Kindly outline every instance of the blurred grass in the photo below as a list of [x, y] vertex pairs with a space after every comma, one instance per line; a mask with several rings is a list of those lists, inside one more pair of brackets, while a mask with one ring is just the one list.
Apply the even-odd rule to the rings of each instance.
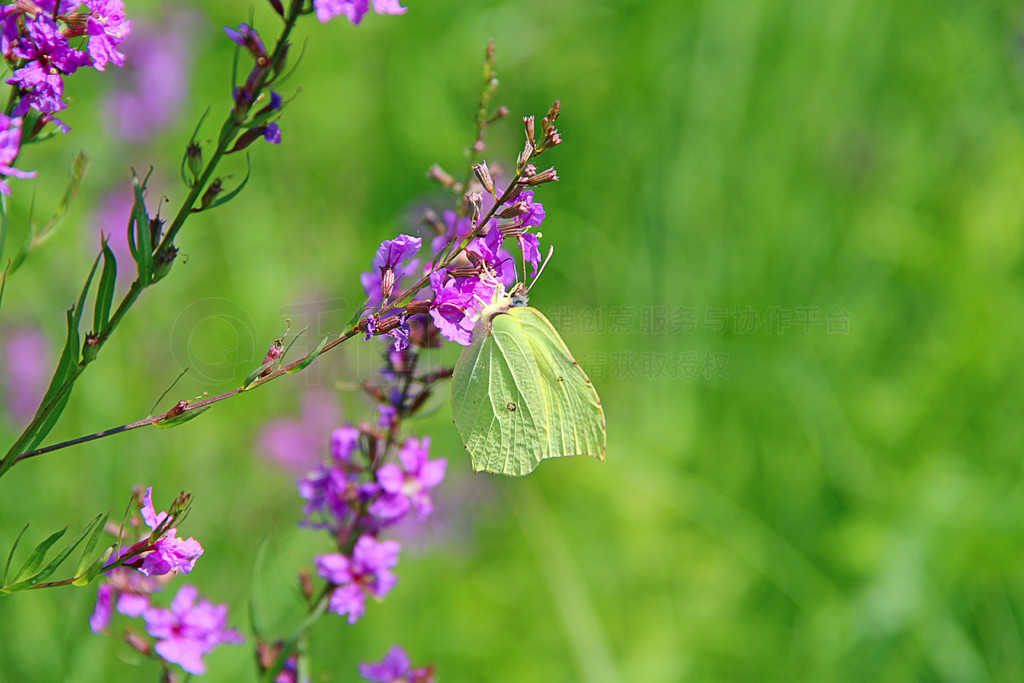
[[[356, 627], [326, 619], [310, 641], [316, 667], [336, 680], [352, 680], [356, 665], [400, 641], [418, 662], [437, 661], [443, 680], [571, 680], [692, 681], [734, 679], [1016, 681], [1024, 675], [1024, 498], [1021, 481], [1024, 169], [1022, 11], [1010, 2], [677, 2], [673, 0], [461, 3], [412, 3], [408, 16], [300, 28], [309, 41], [294, 86], [303, 90], [284, 115], [282, 147], [253, 146], [254, 176], [239, 202], [191, 221], [178, 243], [189, 258], [145, 297], [78, 387], [54, 440], [138, 419], [179, 371], [170, 331], [195, 302], [214, 297], [251, 317], [257, 341], [236, 338], [232, 326], [196, 323], [195, 351], [235, 369], [222, 383], [183, 379], [174, 396], [225, 390], [245, 377], [296, 303], [339, 299], [322, 318], [323, 331], [338, 330], [360, 297], [357, 277], [380, 240], [410, 229], [411, 208], [440, 199], [422, 175], [432, 162], [457, 171], [470, 135], [483, 45], [496, 39], [503, 101], [517, 117], [562, 99], [564, 145], [550, 156], [563, 181], [539, 194], [548, 213], [544, 237], [557, 251], [531, 302], [542, 310], [571, 306], [562, 335], [594, 377], [608, 413], [609, 462], [552, 461], [524, 481], [471, 476], [444, 403], [415, 429], [434, 438], [434, 455], [450, 457], [449, 496], [477, 501], [436, 520], [438, 541], [403, 556], [398, 588]], [[179, 430], [122, 435], [24, 464], [5, 477], [0, 504], [0, 548], [31, 518], [35, 537], [125, 503], [132, 483], [153, 483], [162, 502], [184, 487], [197, 496], [186, 530], [208, 548], [190, 579], [216, 600], [229, 602], [242, 627], [253, 560], [266, 537], [272, 559], [260, 582], [269, 612], [287, 629], [295, 569], [326, 546], [293, 526], [300, 506], [289, 478], [254, 455], [253, 435], [266, 420], [296, 412], [304, 388], [373, 372], [376, 351], [348, 344], [318, 370], [232, 400]], [[71, 136], [27, 151], [19, 167], [39, 169], [39, 204], [55, 196], [72, 152], [87, 149], [93, 170], [62, 232], [10, 281], [0, 326], [40, 325], [58, 347], [64, 315], [95, 253], [90, 211], [128, 169], [153, 164], [173, 200], [180, 147], [208, 101], [224, 110], [230, 45], [217, 27], [246, 20], [246, 3], [205, 5], [192, 97], [179, 124], [144, 150], [106, 138], [95, 106], [109, 79], [96, 73], [72, 81]], [[122, 644], [87, 635], [93, 589], [13, 596], [0, 601], [0, 680], [86, 680], [156, 675], [149, 663], [136, 670]], [[818, 326], [738, 334], [731, 316], [726, 330], [645, 333], [638, 321], [584, 333], [587, 311], [626, 312], [659, 308], [707, 320], [708, 311], [820, 311]], [[727, 378], [673, 378], [627, 364], [641, 356], [657, 364], [689, 352], [725, 354]], [[212, 654], [209, 679], [232, 680], [251, 663], [245, 647]], [[509, 163], [519, 149], [514, 122], [493, 136], [489, 157]], [[828, 334], [824, 322], [833, 308], [848, 312], [848, 334]], [[367, 407], [345, 393], [346, 418], [366, 419]], [[25, 201], [30, 183], [15, 180], [15, 200]], [[138, 2], [129, 11], [152, 12], [157, 4]]]

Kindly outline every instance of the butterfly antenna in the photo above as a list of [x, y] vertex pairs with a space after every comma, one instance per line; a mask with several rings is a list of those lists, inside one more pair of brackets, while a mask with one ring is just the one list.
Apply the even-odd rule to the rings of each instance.
[[539, 279], [551, 258], [553, 254], [554, 248], [551, 244], [547, 256], [541, 266], [537, 274], [533, 279], [526, 291], [528, 293], [533, 286], [537, 281]]

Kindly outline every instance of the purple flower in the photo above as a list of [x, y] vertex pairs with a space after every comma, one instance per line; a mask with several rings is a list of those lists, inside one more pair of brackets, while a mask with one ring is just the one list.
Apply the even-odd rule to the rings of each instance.
[[360, 279], [369, 299], [368, 306], [373, 307], [383, 303], [385, 293], [389, 296], [396, 287], [401, 291], [403, 277], [415, 275], [419, 268], [419, 261], [414, 259], [399, 267], [401, 262], [411, 258], [419, 252], [422, 242], [420, 238], [401, 234], [396, 239], [382, 242], [373, 260], [371, 271], [360, 274]]
[[[164, 534], [151, 545], [151, 550], [136, 558], [126, 565], [136, 567], [143, 575], [154, 576], [177, 572], [187, 575], [192, 569], [196, 561], [204, 552], [200, 544], [194, 538], [180, 539], [176, 537], [177, 530], [173, 527], [166, 530]], [[152, 487], [148, 487], [144, 498], [141, 512], [144, 521], [151, 530], [156, 530], [167, 518], [167, 512], [156, 513], [152, 503]]]
[[360, 675], [365, 679], [377, 683], [433, 683], [435, 679], [433, 666], [412, 669], [410, 659], [406, 652], [398, 645], [393, 645], [380, 662], [368, 663], [359, 664]]
[[0, 7], [0, 52], [5, 58], [9, 59], [13, 56], [12, 51], [18, 40], [20, 33], [20, 28], [18, 22], [21, 12], [13, 5], [4, 5]]
[[190, 585], [183, 585], [173, 600], [170, 609], [154, 608], [145, 609], [143, 615], [148, 633], [156, 639], [155, 652], [168, 662], [179, 664], [187, 672], [197, 675], [204, 673], [205, 667], [202, 657], [218, 645], [224, 643], [241, 644], [245, 640], [237, 631], [227, 628], [227, 606], [214, 604], [205, 599], [199, 599], [198, 589]]
[[375, 475], [383, 493], [369, 508], [370, 513], [386, 521], [396, 521], [405, 515], [411, 507], [416, 509], [418, 518], [422, 521], [433, 511], [433, 504], [426, 490], [439, 485], [445, 476], [447, 461], [443, 459], [428, 460], [430, 439], [426, 437], [421, 441], [414, 438], [408, 438], [399, 454], [402, 466], [392, 463], [382, 465]]
[[28, 62], [23, 67], [15, 71], [12, 77], [6, 80], [7, 84], [17, 85], [25, 94], [13, 112], [19, 116], [32, 108], [44, 113], [59, 111], [67, 107], [63, 100], [63, 76], [72, 74], [81, 66], [89, 64], [91, 59], [88, 54], [71, 48], [58, 26], [48, 15], [40, 13], [32, 20], [26, 19], [28, 39], [22, 40], [12, 53]]
[[357, 483], [363, 468], [352, 461], [352, 455], [358, 448], [360, 435], [358, 430], [350, 425], [336, 430], [331, 435], [331, 450], [334, 462], [331, 466], [321, 465], [297, 482], [299, 494], [307, 502], [303, 508], [304, 519], [299, 525], [317, 529], [328, 529], [337, 532], [350, 517], [354, 509], [368, 501], [377, 492]]
[[225, 26], [224, 31], [231, 40], [240, 46], [245, 48], [250, 51], [255, 58], [267, 57], [266, 49], [257, 31], [248, 24], [242, 23], [237, 30]]
[[525, 202], [527, 207], [527, 212], [519, 217], [520, 222], [523, 227], [539, 227], [547, 215], [541, 203], [533, 201], [534, 194], [534, 190], [523, 190], [515, 200], [516, 203]]
[[460, 241], [469, 235], [472, 231], [474, 226], [469, 216], [464, 216], [460, 217], [453, 211], [448, 210], [442, 213], [442, 220], [446, 229], [445, 232], [434, 237], [431, 243], [431, 248], [432, 252], [435, 256], [439, 255], [444, 247], [453, 242]]
[[379, 414], [377, 422], [377, 426], [386, 430], [394, 427], [398, 416], [398, 408], [390, 404], [379, 404], [377, 407]]
[[125, 57], [116, 48], [131, 31], [131, 21], [125, 19], [123, 0], [84, 0], [91, 12], [87, 20], [86, 29], [89, 35], [88, 52], [93, 61], [93, 65], [97, 70], [104, 71], [106, 62], [110, 62], [118, 66], [123, 66]]
[[365, 612], [366, 595], [381, 599], [397, 584], [397, 578], [390, 570], [397, 564], [400, 547], [396, 541], [378, 542], [372, 535], [364, 534], [356, 541], [351, 558], [339, 553], [317, 556], [314, 561], [320, 577], [335, 585], [330, 598], [329, 609], [340, 615], [348, 615], [348, 622], [353, 625]]
[[0, 361], [0, 383], [3, 387], [6, 407], [12, 417], [19, 422], [26, 422], [32, 418], [46, 390], [52, 369], [52, 356], [48, 339], [40, 330], [32, 328], [16, 328], [6, 338]]
[[429, 277], [435, 296], [430, 314], [441, 335], [450, 341], [466, 346], [472, 344], [472, 333], [479, 315], [485, 304], [491, 302], [499, 283], [483, 278], [453, 278], [445, 271], [434, 271]]
[[[369, 10], [369, 0], [314, 0], [314, 5], [319, 22], [325, 23], [336, 16], [345, 15], [353, 24], [358, 25]], [[374, 11], [378, 14], [389, 14], [393, 15], [404, 14], [408, 9], [401, 6], [399, 0], [373, 0]]]
[[275, 122], [270, 122], [263, 130], [263, 136], [266, 141], [271, 144], [280, 144], [281, 140], [281, 133], [279, 124]]

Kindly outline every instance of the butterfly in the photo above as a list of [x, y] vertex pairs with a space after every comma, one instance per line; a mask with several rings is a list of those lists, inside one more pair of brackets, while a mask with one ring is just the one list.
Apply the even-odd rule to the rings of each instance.
[[474, 470], [516, 476], [529, 475], [543, 459], [575, 455], [590, 455], [604, 462], [606, 446], [605, 419], [600, 399], [590, 380], [575, 360], [550, 322], [536, 309], [528, 306], [525, 292], [518, 283], [509, 294], [499, 283], [491, 304], [483, 308], [474, 330], [472, 344], [463, 348], [453, 374], [451, 401], [454, 422], [471, 457]]

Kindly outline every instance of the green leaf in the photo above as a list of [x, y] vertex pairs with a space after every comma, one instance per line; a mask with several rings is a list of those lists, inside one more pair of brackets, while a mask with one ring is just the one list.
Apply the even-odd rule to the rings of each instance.
[[33, 239], [33, 247], [37, 246], [52, 235], [56, 227], [66, 217], [72, 198], [76, 195], [88, 169], [88, 160], [84, 152], [79, 152], [72, 161], [71, 176], [56, 210], [52, 217]]
[[240, 193], [247, 183], [251, 174], [251, 159], [249, 154], [247, 153], [246, 157], [247, 161], [247, 174], [239, 186], [230, 192], [216, 199], [210, 206], [202, 210], [208, 210], [222, 205], [230, 201]]
[[109, 322], [109, 317], [116, 281], [117, 267], [115, 255], [109, 247], [105, 237], [102, 237], [103, 268], [94, 307], [94, 323], [93, 330], [98, 336]]
[[350, 318], [346, 323], [344, 328], [346, 332], [354, 328], [366, 312], [366, 308], [369, 301], [368, 298], [363, 300], [359, 307], [356, 308]]
[[31, 577], [30, 582], [34, 585], [39, 583], [53, 574], [56, 570], [85, 538], [92, 528], [99, 520], [101, 516], [96, 516], [98, 517], [91, 522], [52, 560], [40, 571]]
[[294, 367], [290, 368], [287, 372], [287, 374], [294, 374], [308, 367], [318, 356], [321, 351], [328, 342], [329, 336], [325, 336], [324, 338], [313, 351], [304, 358]]
[[37, 572], [43, 561], [47, 552], [67, 531], [67, 526], [62, 529], [52, 534], [36, 546], [29, 558], [15, 577], [14, 582], [10, 588], [27, 578], [33, 575]]
[[157, 421], [152, 424], [158, 428], [173, 428], [185, 423], [195, 418], [210, 409], [211, 405], [197, 409], [192, 410], [177, 416]]
[[77, 303], [74, 309], [74, 314], [72, 323], [74, 330], [74, 337], [76, 345], [74, 356], [75, 363], [77, 362], [79, 349], [77, 347], [80, 342], [80, 324], [86, 298], [94, 276], [99, 263], [100, 256], [97, 255], [83, 288]]
[[245, 390], [262, 375], [264, 371], [268, 370], [274, 367], [277, 362], [276, 360], [272, 360], [265, 363], [250, 373], [243, 382], [242, 389]]
[[148, 173], [140, 184], [136, 171], [132, 170], [134, 196], [135, 200], [132, 211], [132, 223], [134, 228], [130, 233], [130, 244], [134, 246], [133, 252], [138, 268], [138, 275], [140, 283], [144, 286], [148, 285], [151, 279], [153, 268], [153, 247], [150, 236], [149, 219], [145, 205], [144, 194], [149, 177]]
[[103, 515], [98, 515], [91, 525], [92, 530], [89, 538], [83, 550], [82, 555], [75, 573], [81, 578], [87, 567], [95, 563], [94, 559], [91, 563], [88, 559], [95, 547], [105, 528], [110, 512]]
[[29, 521], [23, 528], [16, 538], [9, 552], [7, 560], [4, 568], [3, 577], [3, 585], [7, 584], [9, 572], [15, 551], [20, 542], [21, 538], [23, 537], [30, 525]]

